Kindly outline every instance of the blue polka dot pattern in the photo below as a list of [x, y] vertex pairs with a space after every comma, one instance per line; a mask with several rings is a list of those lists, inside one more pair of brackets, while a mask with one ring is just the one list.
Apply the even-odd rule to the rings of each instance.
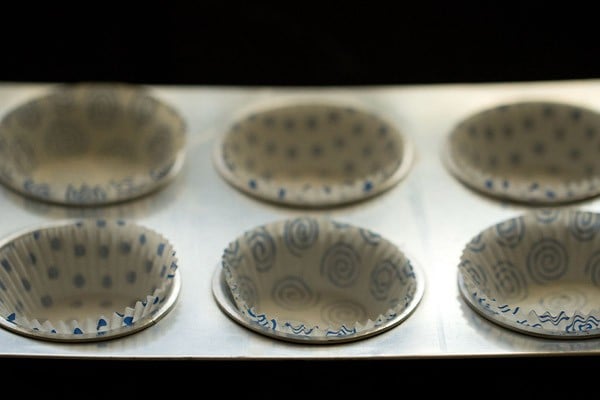
[[554, 204], [588, 198], [600, 194], [600, 186], [593, 183], [596, 178], [593, 171], [600, 171], [600, 162], [596, 149], [600, 148], [600, 137], [595, 134], [600, 127], [600, 114], [593, 110], [563, 103], [541, 102], [515, 102], [477, 112], [460, 121], [449, 134], [445, 164], [455, 176], [467, 185], [494, 197], [536, 204]]
[[[176, 300], [173, 296], [179, 288], [178, 264], [171, 244], [158, 233], [138, 225], [109, 219], [97, 220], [85, 219], [71, 223], [57, 224], [19, 235], [0, 250], [0, 318], [6, 319], [12, 314], [16, 332], [36, 337], [63, 341], [104, 339], [123, 334], [120, 330], [125, 326], [130, 327], [126, 332], [133, 332], [148, 326], [157, 315], [166, 313]], [[163, 268], [153, 268], [155, 263]]]
[[311, 206], [343, 203], [368, 198], [393, 186], [406, 175], [412, 161], [412, 147], [398, 130], [379, 116], [364, 110], [352, 109], [351, 113], [345, 107], [321, 104], [296, 104], [266, 110], [234, 122], [230, 129], [216, 145], [220, 155], [215, 161], [218, 169], [227, 181], [238, 188], [257, 197], [281, 203]]

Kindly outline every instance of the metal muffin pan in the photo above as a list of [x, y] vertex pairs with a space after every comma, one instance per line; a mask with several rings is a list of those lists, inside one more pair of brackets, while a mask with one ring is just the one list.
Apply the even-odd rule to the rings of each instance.
[[[0, 234], [6, 236], [27, 227], [66, 217], [131, 217], [138, 223], [165, 234], [177, 249], [179, 270], [185, 279], [176, 306], [154, 326], [116, 340], [72, 345], [35, 340], [3, 330], [0, 334], [0, 347], [3, 355], [98, 358], [111, 357], [134, 359], [149, 357], [213, 360], [232, 359], [325, 359], [451, 357], [562, 354], [598, 354], [600, 347], [598, 338], [564, 340], [526, 335], [493, 323], [473, 310], [464, 300], [457, 284], [458, 265], [463, 248], [479, 232], [488, 227], [531, 210], [532, 206], [510, 202], [483, 195], [466, 187], [447, 170], [441, 156], [448, 136], [456, 123], [482, 109], [524, 98], [577, 101], [593, 109], [600, 107], [594, 93], [600, 89], [600, 81], [582, 82], [542, 82], [526, 84], [307, 89], [243, 89], [211, 87], [154, 87], [157, 93], [176, 108], [188, 123], [189, 138], [186, 161], [172, 183], [152, 195], [107, 207], [74, 208], [34, 201], [4, 188], [0, 191], [0, 201], [4, 219]], [[213, 297], [213, 280], [225, 246], [245, 229], [280, 219], [299, 217], [307, 214], [316, 218], [321, 216], [367, 228], [398, 244], [421, 267], [426, 284], [424, 295], [416, 310], [396, 327], [368, 338], [330, 346], [321, 346], [277, 340], [246, 329], [221, 310]], [[377, 196], [360, 202], [321, 209], [288, 207], [248, 196], [223, 179], [213, 165], [213, 145], [240, 109], [273, 97], [299, 94], [362, 102], [370, 109], [376, 109], [414, 143], [414, 161], [409, 172], [400, 183]], [[45, 85], [7, 84], [0, 86], [0, 113], [47, 90]], [[578, 203], [583, 210], [598, 211], [600, 204], [595, 197]]]

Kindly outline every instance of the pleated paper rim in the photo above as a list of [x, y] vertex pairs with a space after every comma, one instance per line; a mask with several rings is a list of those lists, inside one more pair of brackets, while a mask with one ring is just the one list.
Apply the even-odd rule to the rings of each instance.
[[[174, 272], [174, 276], [169, 286], [170, 290], [166, 291], [165, 299], [160, 304], [156, 311], [136, 321], [132, 325], [127, 325], [98, 334], [84, 334], [78, 335], [46, 332], [39, 330], [28, 329], [7, 320], [0, 315], [0, 327], [23, 336], [38, 339], [54, 342], [72, 343], [89, 342], [97, 342], [112, 339], [129, 335], [145, 329], [155, 324], [161, 319], [168, 314], [177, 302], [181, 289], [181, 276], [180, 276], [179, 268]], [[0, 241], [0, 248], [20, 237], [36, 230], [66, 226], [74, 224], [82, 219], [71, 219], [58, 221], [24, 229], [10, 235]]]

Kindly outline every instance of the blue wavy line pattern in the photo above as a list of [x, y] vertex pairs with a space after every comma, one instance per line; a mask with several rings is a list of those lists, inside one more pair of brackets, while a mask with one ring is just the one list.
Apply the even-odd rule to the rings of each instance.
[[298, 335], [302, 335], [309, 336], [316, 330], [314, 329], [318, 329], [318, 325], [313, 328], [306, 327], [304, 324], [300, 324], [295, 326], [288, 322], [287, 321], [284, 325], [284, 326], [290, 329], [293, 334]]
[[576, 315], [572, 317], [572, 322], [565, 327], [566, 332], [584, 332], [599, 328], [600, 320], [593, 316], [586, 316]]
[[67, 202], [84, 203], [92, 203], [104, 201], [107, 197], [105, 190], [99, 186], [92, 186], [85, 184], [83, 184], [78, 188], [71, 184], [70, 183], [67, 187], [65, 194], [65, 199]]
[[565, 311], [561, 311], [558, 315], [554, 316], [550, 312], [546, 312], [542, 314], [537, 316], [541, 324], [542, 323], [549, 323], [555, 326], [557, 326], [564, 320], [569, 320], [570, 318], [566, 315]]
[[265, 314], [255, 314], [251, 308], [247, 308], [246, 313], [250, 319], [252, 321], [264, 328], [272, 330], [276, 330], [277, 326], [277, 321], [274, 319], [268, 319]]
[[326, 336], [332, 336], [341, 337], [351, 335], [357, 333], [356, 328], [346, 328], [348, 327], [342, 325], [341, 329], [335, 330], [329, 330], [326, 332]]

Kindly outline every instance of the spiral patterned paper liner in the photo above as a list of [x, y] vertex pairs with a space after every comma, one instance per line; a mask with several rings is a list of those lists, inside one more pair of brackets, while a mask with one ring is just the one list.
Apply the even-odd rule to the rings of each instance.
[[153, 324], [174, 306], [179, 290], [180, 282], [175, 254], [171, 244], [161, 235], [147, 228], [121, 220], [89, 220], [67, 221], [31, 230], [6, 240], [0, 249], [0, 326], [20, 334], [46, 340], [72, 342], [102, 340], [130, 334]]
[[305, 216], [273, 222], [247, 231], [227, 246], [223, 253], [221, 270], [233, 300], [244, 324], [267, 335], [293, 341], [317, 343], [354, 340], [386, 330], [406, 319], [419, 303], [424, 291], [423, 277], [419, 269], [393, 244], [379, 235], [366, 229], [336, 222], [328, 219]]
[[600, 112], [573, 104], [544, 101], [521, 101], [486, 109], [464, 119], [454, 127], [448, 138], [446, 151], [444, 155], [447, 167], [461, 181], [466, 185], [496, 198], [513, 200], [527, 203], [551, 205], [589, 198], [600, 194]]
[[498, 324], [533, 335], [561, 338], [573, 338], [592, 337], [600, 335], [600, 257], [599, 214], [572, 208], [557, 209], [542, 209], [509, 219], [484, 230], [465, 246], [458, 269], [459, 286], [463, 297], [474, 309]]
[[22, 194], [41, 200], [70, 205], [99, 205], [127, 200], [144, 195], [164, 185], [177, 174], [183, 164], [186, 126], [183, 119], [174, 109], [156, 98], [146, 88], [125, 84], [91, 83], [59, 85], [45, 95], [28, 101], [6, 114], [0, 122], [0, 182]]
[[413, 146], [400, 131], [380, 116], [362, 109], [340, 104], [302, 101], [288, 104], [277, 104], [238, 118], [226, 132], [215, 142], [214, 161], [217, 169], [226, 181], [248, 194], [266, 200], [284, 204], [314, 207], [335, 205], [369, 198], [395, 185], [407, 174], [413, 159]]

